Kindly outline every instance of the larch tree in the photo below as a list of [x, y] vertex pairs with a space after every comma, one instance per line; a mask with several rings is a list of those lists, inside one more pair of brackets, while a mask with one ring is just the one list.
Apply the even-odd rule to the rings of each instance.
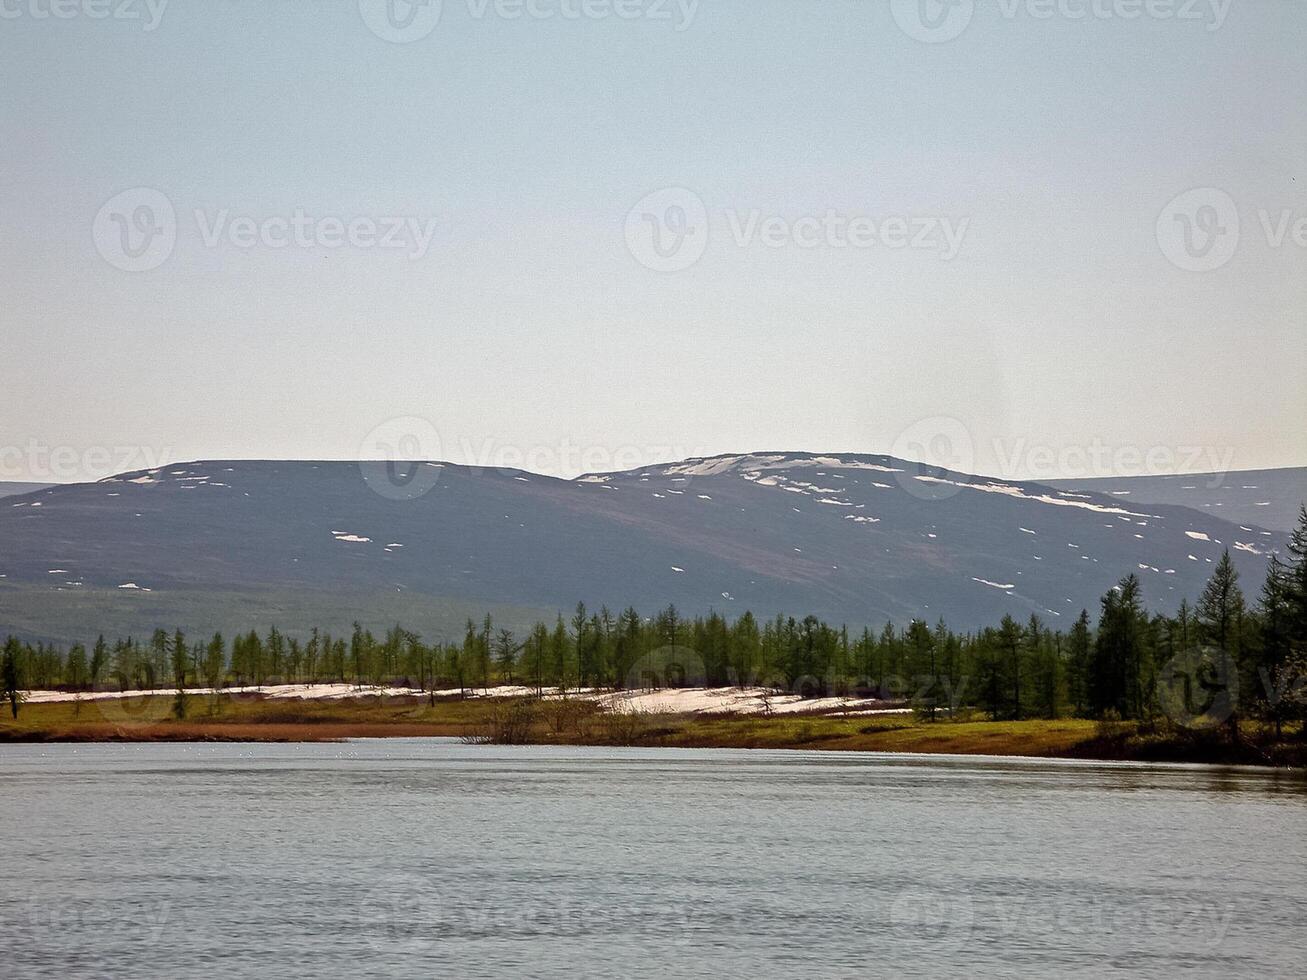
[[[1245, 609], [1245, 600], [1238, 583], [1239, 576], [1232, 563], [1228, 549], [1226, 549], [1199, 598], [1196, 608], [1196, 619], [1198, 630], [1203, 642], [1214, 646], [1232, 674], [1225, 682], [1237, 685], [1243, 661], [1242, 639], [1241, 634]], [[1232, 700], [1228, 724], [1232, 738], [1239, 739], [1239, 713], [1237, 699]]]

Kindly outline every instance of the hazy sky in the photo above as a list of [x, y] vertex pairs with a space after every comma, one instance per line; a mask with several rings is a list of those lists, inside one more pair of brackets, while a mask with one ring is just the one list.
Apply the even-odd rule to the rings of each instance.
[[516, 462], [558, 474], [750, 448], [938, 454], [965, 468], [1012, 477], [1307, 464], [1307, 55], [1307, 4], [1292, 0], [997, 0], [976, 5], [825, 0], [500, 0], [450, 0], [432, 5], [226, 0], [58, 0], [0, 0], [0, 318], [4, 339], [0, 478], [65, 480], [168, 460], [208, 457], [374, 458], [391, 445], [458, 462]]

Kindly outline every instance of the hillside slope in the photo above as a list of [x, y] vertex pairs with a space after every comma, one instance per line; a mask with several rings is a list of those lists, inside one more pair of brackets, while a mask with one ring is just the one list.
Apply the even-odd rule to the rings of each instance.
[[1286, 535], [1184, 507], [1134, 504], [1115, 497], [948, 473], [883, 456], [766, 453], [722, 457], [565, 480], [518, 472], [429, 463], [395, 473], [373, 463], [207, 461], [40, 491], [0, 503], [0, 629], [65, 640], [99, 627], [143, 632], [158, 626], [224, 630], [274, 619], [285, 629], [345, 628], [355, 616], [378, 628], [399, 619], [430, 636], [457, 633], [465, 616], [489, 608], [510, 625], [586, 602], [651, 611], [672, 601], [685, 612], [815, 613], [854, 625], [943, 617], [961, 628], [993, 622], [1007, 612], [1065, 623], [1130, 571], [1140, 574], [1145, 600], [1160, 610], [1196, 595], [1226, 545], [1255, 592], [1269, 550], [1283, 547]]
[[1289, 531], [1295, 526], [1302, 506], [1307, 503], [1307, 467], [1197, 474], [1050, 481], [1050, 485], [1062, 490], [1100, 493], [1120, 498], [1121, 502], [1180, 505], [1211, 512], [1215, 516], [1234, 522], [1258, 525], [1276, 530]]

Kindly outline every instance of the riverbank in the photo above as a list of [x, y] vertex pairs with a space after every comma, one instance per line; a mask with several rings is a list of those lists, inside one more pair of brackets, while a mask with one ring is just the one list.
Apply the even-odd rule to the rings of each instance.
[[[184, 718], [174, 718], [175, 697], [169, 694], [72, 700], [35, 700], [22, 706], [18, 719], [0, 718], [0, 742], [98, 742], [199, 741], [316, 742], [355, 738], [441, 736], [496, 743], [654, 746], [698, 748], [757, 748], [993, 755], [1292, 766], [1307, 767], [1307, 741], [1293, 731], [1277, 743], [1255, 727], [1245, 725], [1245, 739], [1234, 745], [1222, 733], [1176, 729], [1147, 731], [1132, 723], [1104, 725], [1085, 719], [998, 721], [970, 718], [928, 720], [891, 708], [858, 708], [820, 702], [806, 713], [794, 710], [768, 713], [647, 710], [630, 694], [612, 711], [612, 695], [537, 699], [525, 696], [462, 697], [456, 692], [433, 699], [409, 693], [366, 694], [356, 690], [347, 698], [278, 697], [252, 692], [186, 696]], [[685, 692], [674, 692], [685, 704]]]

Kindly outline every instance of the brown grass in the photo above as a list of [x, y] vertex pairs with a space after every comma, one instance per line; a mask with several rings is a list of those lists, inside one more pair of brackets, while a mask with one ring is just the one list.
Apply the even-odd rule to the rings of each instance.
[[928, 722], [906, 716], [883, 717], [682, 715], [657, 714], [611, 715], [582, 700], [536, 702], [532, 699], [444, 699], [433, 705], [418, 697], [361, 697], [340, 701], [286, 701], [247, 696], [212, 698], [193, 696], [184, 721], [170, 717], [172, 698], [132, 699], [121, 705], [90, 702], [22, 706], [18, 721], [0, 717], [0, 741], [326, 741], [357, 737], [447, 736], [482, 742], [831, 750], [1220, 762], [1301, 766], [1307, 763], [1307, 742], [1296, 732], [1277, 745], [1266, 745], [1253, 725], [1244, 726], [1250, 738], [1242, 745], [1231, 745], [1220, 733], [1142, 732], [1131, 722], [1108, 734], [1095, 722], [1084, 719], [1012, 721], [969, 720]]

